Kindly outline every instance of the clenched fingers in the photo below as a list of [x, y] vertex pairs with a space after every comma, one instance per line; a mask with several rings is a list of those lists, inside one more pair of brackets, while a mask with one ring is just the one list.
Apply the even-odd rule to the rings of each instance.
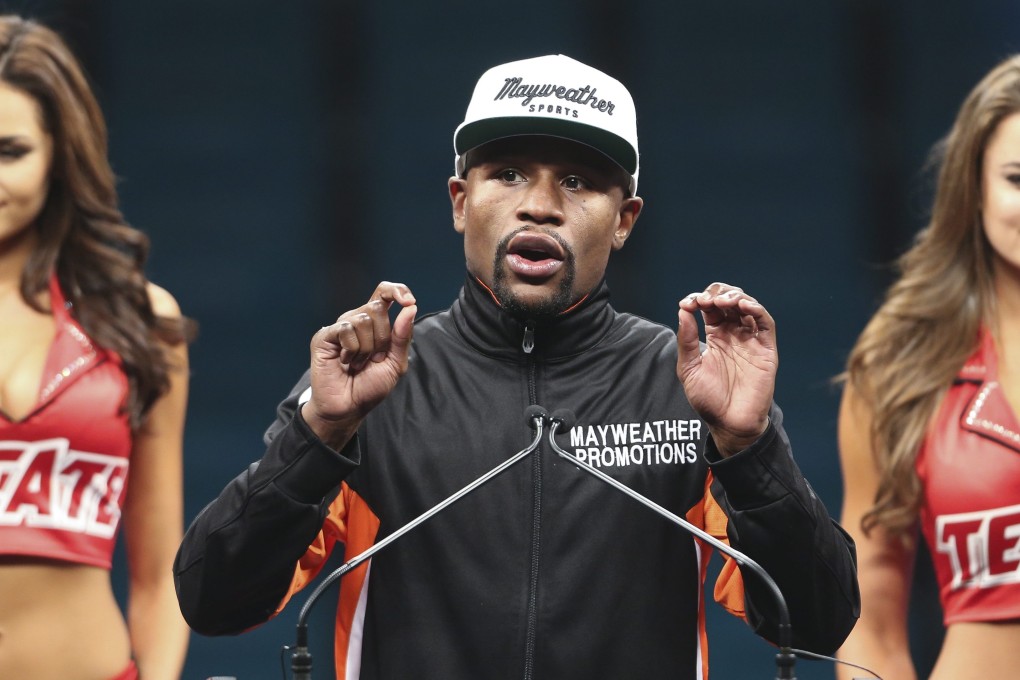
[[402, 347], [406, 345], [410, 336], [410, 325], [416, 310], [414, 297], [408, 287], [401, 283], [381, 282], [367, 303], [340, 316], [334, 324], [321, 330], [324, 342], [332, 345], [337, 359], [344, 365], [359, 367], [370, 361], [381, 361], [385, 359], [393, 341], [393, 329], [389, 317], [389, 310], [394, 301], [404, 308], [398, 317], [401, 335], [399, 339]]
[[774, 321], [770, 314], [756, 299], [744, 292], [741, 288], [723, 283], [715, 282], [703, 291], [692, 293], [679, 302], [681, 313], [685, 312], [690, 315], [693, 322], [693, 314], [701, 312], [706, 326], [728, 325], [735, 330], [741, 330], [758, 337], [761, 332], [774, 333]]
[[385, 303], [388, 310], [390, 303], [397, 302], [401, 307], [406, 307], [416, 302], [414, 295], [405, 284], [393, 282], [384, 281], [379, 283], [375, 290], [369, 299], [371, 301], [380, 300]]

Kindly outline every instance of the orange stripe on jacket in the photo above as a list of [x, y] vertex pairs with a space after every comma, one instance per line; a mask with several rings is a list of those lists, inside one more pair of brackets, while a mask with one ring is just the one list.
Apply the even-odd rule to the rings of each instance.
[[[336, 543], [344, 544], [346, 559], [353, 558], [374, 544], [380, 522], [364, 500], [344, 482], [339, 494], [331, 504], [322, 528], [296, 566], [290, 587], [276, 610], [277, 615], [286, 605], [292, 596], [315, 579], [329, 558]], [[343, 576], [340, 585], [340, 600], [337, 610], [335, 648], [336, 671], [338, 680], [345, 679], [348, 651], [348, 645], [360, 594], [365, 584], [369, 560]]]
[[[727, 533], [728, 519], [721, 507], [712, 494], [711, 487], [714, 477], [710, 471], [706, 478], [704, 495], [701, 502], [690, 509], [686, 514], [686, 519], [710, 535], [728, 545], [730, 544]], [[743, 580], [737, 564], [730, 557], [722, 555], [724, 562], [716, 581], [713, 594], [714, 599], [732, 614], [746, 621]], [[701, 678], [708, 677], [708, 645], [703, 595], [703, 590], [699, 588], [699, 638], [701, 662]], [[700, 582], [704, 584], [707, 574], [707, 568], [714, 549], [699, 539], [695, 538], [700, 547]]]

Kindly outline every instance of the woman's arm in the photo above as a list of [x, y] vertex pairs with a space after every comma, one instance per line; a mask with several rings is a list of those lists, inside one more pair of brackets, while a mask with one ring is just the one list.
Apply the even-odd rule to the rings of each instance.
[[[180, 676], [186, 653], [189, 632], [178, 607], [173, 584], [172, 562], [183, 532], [183, 436], [188, 386], [188, 360], [186, 346], [183, 342], [167, 349], [170, 360], [170, 389], [152, 407], [142, 428], [136, 433], [131, 461], [125, 509], [125, 532], [130, 586], [127, 617], [133, 653], [144, 680], [176, 680]], [[149, 294], [156, 316], [179, 317], [180, 311], [174, 298], [162, 288], [149, 284]]]
[[[917, 680], [909, 650], [907, 626], [908, 603], [916, 549], [905, 545], [880, 527], [873, 528], [866, 537], [861, 528], [861, 519], [873, 504], [880, 478], [874, 461], [871, 440], [871, 411], [869, 406], [861, 401], [848, 384], [840, 408], [838, 432], [844, 491], [841, 524], [855, 538], [858, 561], [858, 578], [861, 590], [861, 616], [856, 626], [837, 654], [839, 658], [866, 667], [883, 678], [899, 680]], [[860, 672], [844, 666], [837, 666], [838, 680], [849, 680]]]

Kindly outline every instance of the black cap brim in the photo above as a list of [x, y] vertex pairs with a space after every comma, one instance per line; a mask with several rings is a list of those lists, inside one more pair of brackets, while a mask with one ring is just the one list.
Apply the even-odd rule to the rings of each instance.
[[479, 120], [463, 125], [456, 133], [454, 143], [456, 153], [461, 156], [468, 151], [489, 142], [508, 137], [527, 135], [549, 135], [579, 142], [589, 146], [604, 154], [631, 175], [636, 172], [638, 160], [636, 152], [629, 142], [617, 135], [600, 128], [573, 121], [551, 118], [532, 117], [501, 117]]

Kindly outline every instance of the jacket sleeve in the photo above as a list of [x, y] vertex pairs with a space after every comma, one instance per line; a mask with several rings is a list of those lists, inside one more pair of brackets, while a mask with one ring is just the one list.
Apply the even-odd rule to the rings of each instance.
[[[792, 646], [823, 654], [832, 654], [848, 636], [860, 613], [860, 597], [856, 571], [856, 552], [853, 540], [831, 517], [794, 462], [788, 437], [782, 427], [782, 412], [773, 405], [768, 429], [752, 446], [724, 460], [709, 437], [705, 453], [715, 480], [710, 491], [728, 517], [727, 532], [731, 545], [755, 561], [774, 579], [788, 606], [792, 631]], [[747, 620], [756, 633], [778, 645], [779, 616], [775, 593], [749, 567], [741, 566]]]
[[338, 494], [341, 482], [361, 461], [357, 436], [338, 453], [321, 442], [302, 419], [298, 405], [300, 396], [309, 385], [307, 373], [277, 409], [277, 418], [265, 434], [266, 450], [262, 458], [230, 482], [218, 496], [200, 512], [186, 532], [173, 565], [178, 600], [185, 619], [195, 631], [209, 636], [240, 633], [271, 618], [290, 587], [297, 563], [322, 528], [331, 503]]

